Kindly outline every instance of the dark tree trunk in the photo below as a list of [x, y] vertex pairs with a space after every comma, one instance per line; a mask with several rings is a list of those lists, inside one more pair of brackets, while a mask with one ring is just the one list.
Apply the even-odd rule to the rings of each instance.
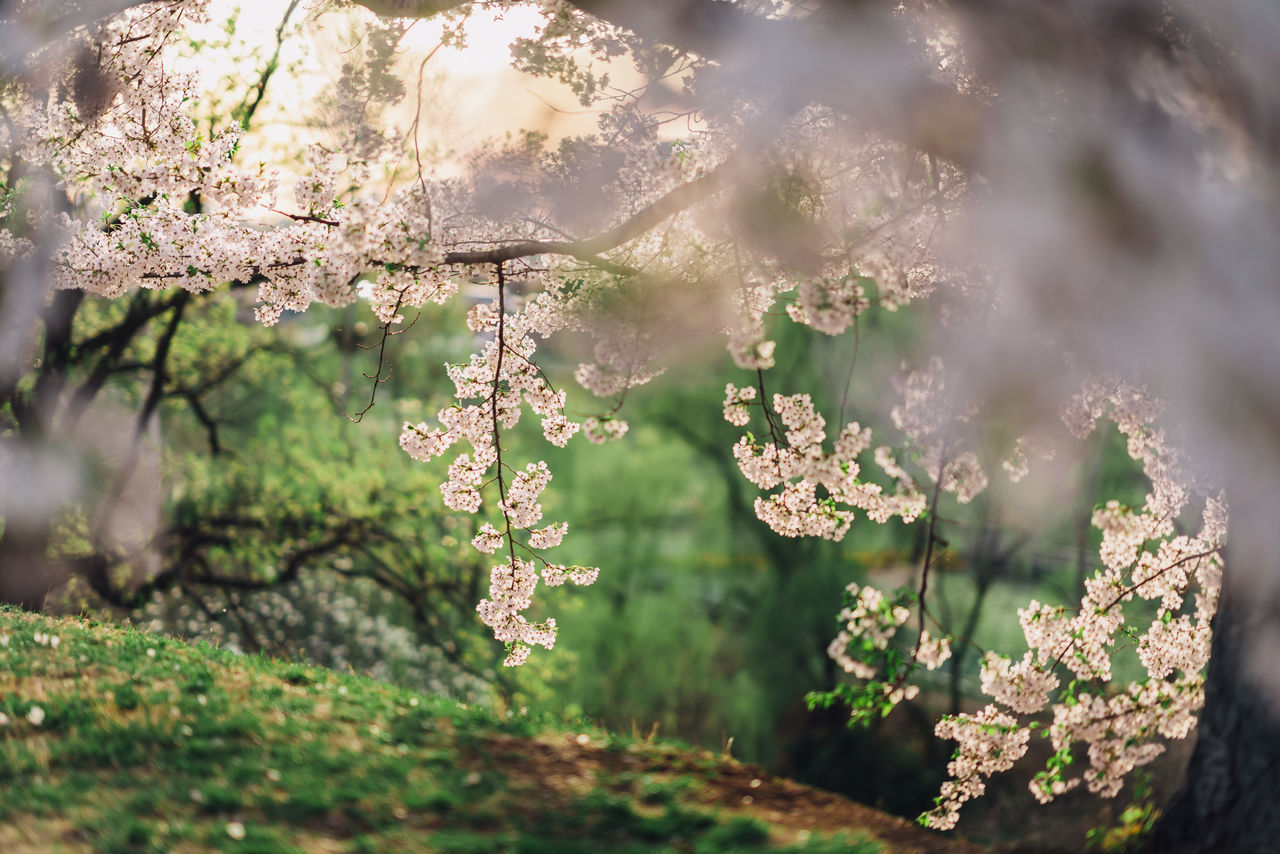
[[7, 519], [5, 529], [0, 538], [0, 604], [13, 604], [32, 611], [42, 610], [53, 580], [47, 555], [51, 531], [46, 519], [32, 523]]
[[1231, 590], [1225, 589], [1214, 623], [1211, 659], [1207, 674], [1206, 701], [1197, 729], [1197, 740], [1182, 789], [1165, 810], [1146, 847], [1152, 854], [1225, 854], [1280, 851], [1280, 711], [1273, 696], [1268, 700], [1252, 675], [1263, 661], [1271, 679], [1280, 679], [1280, 670], [1270, 661], [1280, 650], [1258, 649], [1264, 638], [1275, 638], [1280, 609], [1259, 607], [1247, 585]]

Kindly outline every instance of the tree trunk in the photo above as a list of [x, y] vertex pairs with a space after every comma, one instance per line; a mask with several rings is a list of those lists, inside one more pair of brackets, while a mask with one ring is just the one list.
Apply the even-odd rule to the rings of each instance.
[[1148, 841], [1147, 851], [1162, 854], [1258, 852], [1280, 852], [1280, 711], [1273, 696], [1268, 699], [1250, 674], [1258, 672], [1258, 655], [1280, 652], [1256, 648], [1263, 638], [1273, 637], [1280, 611], [1250, 601], [1248, 586], [1225, 587], [1214, 623], [1211, 660], [1208, 668], [1205, 705], [1197, 728], [1197, 741], [1181, 791], [1167, 807]]
[[42, 610], [52, 582], [47, 553], [51, 534], [50, 526], [44, 520], [26, 524], [12, 519], [6, 519], [5, 531], [0, 536], [0, 604], [11, 604], [33, 611]]

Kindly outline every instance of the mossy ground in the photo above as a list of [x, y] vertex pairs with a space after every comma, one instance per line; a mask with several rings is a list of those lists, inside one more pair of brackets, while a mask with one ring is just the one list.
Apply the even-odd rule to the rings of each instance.
[[843, 852], [976, 850], [831, 795], [768, 776], [748, 766], [671, 743], [615, 736], [594, 729], [553, 726], [400, 689], [364, 677], [225, 651], [83, 619], [53, 619], [0, 607], [0, 851], [203, 852], [522, 852]]

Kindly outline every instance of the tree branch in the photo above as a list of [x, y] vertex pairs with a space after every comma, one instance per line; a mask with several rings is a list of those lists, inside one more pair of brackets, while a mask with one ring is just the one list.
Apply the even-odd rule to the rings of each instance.
[[447, 265], [496, 264], [541, 254], [565, 255], [621, 275], [636, 275], [637, 269], [599, 258], [600, 253], [607, 252], [641, 236], [668, 218], [711, 196], [723, 186], [727, 174], [741, 167], [745, 159], [744, 153], [736, 152], [728, 157], [717, 167], [699, 178], [683, 183], [648, 205], [617, 226], [593, 237], [577, 241], [525, 241], [484, 250], [454, 251], [446, 254], [443, 263]]
[[242, 129], [247, 130], [251, 121], [262, 101], [269, 81], [278, 68], [280, 53], [283, 45], [285, 27], [301, 0], [291, 0], [275, 33], [275, 45], [273, 53], [252, 90], [232, 112], [232, 117], [239, 121]]
[[73, 429], [85, 411], [117, 368], [121, 356], [141, 329], [152, 319], [172, 309], [180, 296], [176, 294], [169, 299], [152, 301], [148, 291], [139, 291], [133, 299], [125, 316], [120, 322], [77, 345], [76, 350], [81, 353], [106, 348], [88, 377], [76, 388], [68, 405], [64, 418], [67, 429]]

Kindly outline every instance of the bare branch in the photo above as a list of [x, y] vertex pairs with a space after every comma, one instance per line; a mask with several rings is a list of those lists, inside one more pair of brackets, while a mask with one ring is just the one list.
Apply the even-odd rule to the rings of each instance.
[[599, 258], [600, 253], [607, 252], [641, 236], [668, 218], [709, 197], [722, 187], [728, 174], [741, 166], [745, 155], [735, 153], [705, 175], [679, 185], [617, 226], [593, 237], [578, 241], [525, 241], [484, 250], [457, 251], [447, 253], [444, 258], [445, 265], [500, 264], [525, 257], [546, 254], [572, 257], [606, 270], [626, 275], [635, 275], [638, 271], [633, 268]]

